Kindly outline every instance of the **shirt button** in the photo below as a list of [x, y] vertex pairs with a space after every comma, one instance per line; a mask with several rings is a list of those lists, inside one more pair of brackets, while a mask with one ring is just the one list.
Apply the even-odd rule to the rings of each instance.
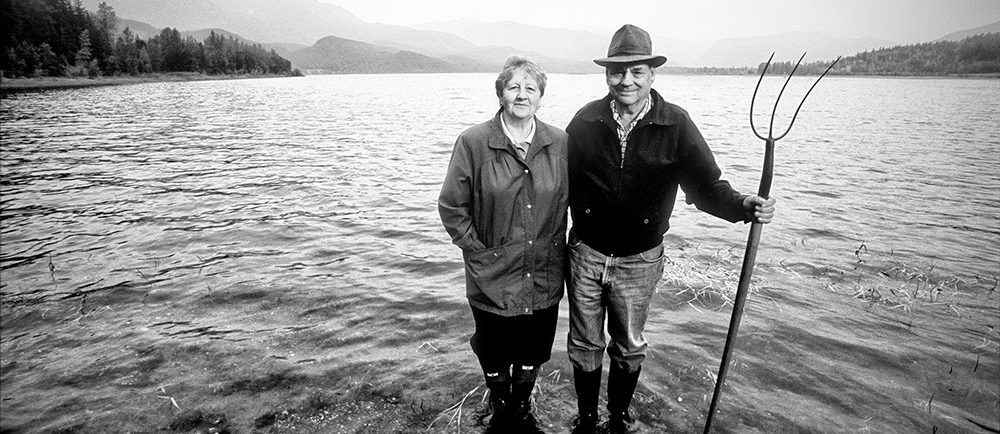
[[592, 213], [591, 212], [591, 210], [589, 209], [585, 209], [585, 213], [588, 214]]
[[649, 220], [648, 219], [644, 219], [644, 224], [648, 224], [649, 222]]
[[526, 273], [526, 277], [530, 278], [531, 277], [531, 273]]
[[529, 171], [530, 170], [526, 169], [524, 171], [525, 174], [529, 173]]
[[532, 205], [531, 204], [527, 204], [527, 208], [530, 209], [532, 208]]
[[532, 239], [531, 241], [530, 239], [528, 242], [529, 245], [532, 245], [533, 243]]

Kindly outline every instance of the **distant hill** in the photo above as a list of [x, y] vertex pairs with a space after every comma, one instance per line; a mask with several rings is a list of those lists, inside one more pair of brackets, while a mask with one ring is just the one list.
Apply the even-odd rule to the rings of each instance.
[[390, 47], [379, 46], [333, 36], [329, 36], [318, 41], [311, 47], [290, 53], [288, 57], [296, 67], [310, 73], [416, 73], [439, 72], [478, 72], [493, 71], [497, 67], [468, 59], [458, 58], [441, 59]]
[[249, 39], [265, 43], [293, 43], [311, 45], [320, 39], [330, 35], [380, 45], [393, 46], [404, 49], [414, 49], [431, 56], [451, 54], [472, 49], [474, 45], [463, 39], [447, 33], [365, 22], [341, 7], [313, 0], [106, 0], [82, 0], [87, 9], [96, 10], [99, 3], [104, 2], [113, 8], [119, 17], [145, 22], [160, 28], [169, 27], [184, 31], [211, 28], [223, 28]]
[[422, 29], [448, 32], [463, 38], [475, 45], [483, 47], [520, 47], [550, 57], [556, 57], [564, 59], [590, 59], [606, 53], [609, 35], [573, 30], [538, 27], [509, 21], [499, 22], [486, 22], [466, 20], [457, 20], [421, 24], [415, 27]]
[[[298, 51], [308, 48], [308, 46], [300, 44], [292, 43], [268, 43], [263, 45], [268, 49], [274, 50], [278, 55], [284, 58], [289, 59], [292, 53]], [[292, 67], [298, 68], [297, 64]]]
[[[158, 28], [146, 23], [134, 20], [118, 18], [117, 30], [120, 34], [127, 28], [134, 35], [142, 39], [148, 40], [158, 35], [162, 32], [163, 28]], [[253, 45], [266, 45], [259, 42], [250, 40], [232, 32], [219, 28], [208, 28], [204, 29], [181, 31], [180, 33], [183, 38], [191, 37], [200, 42], [204, 41], [213, 32], [224, 37], [231, 38]], [[286, 44], [284, 45], [274, 45], [283, 49], [287, 52], [305, 48], [305, 45]], [[171, 28], [176, 27], [167, 26]]]
[[[416, 26], [421, 29], [442, 31], [454, 34], [477, 45], [478, 55], [466, 52], [462, 55], [480, 57], [504, 47], [521, 47], [520, 52], [515, 48], [507, 54], [517, 52], [528, 54], [547, 68], [555, 71], [579, 73], [600, 72], [600, 67], [592, 63], [592, 59], [602, 57], [606, 55], [612, 31], [605, 32], [595, 29], [563, 29], [534, 26], [509, 21], [499, 22], [487, 22], [467, 20], [453, 20], [424, 23]], [[654, 51], [669, 57], [670, 65], [693, 65], [706, 47], [705, 43], [700, 43], [670, 39], [652, 33]]]
[[716, 42], [701, 57], [700, 65], [717, 67], [744, 66], [755, 66], [767, 60], [771, 53], [775, 52], [775, 61], [797, 60], [802, 54], [807, 52], [807, 59], [832, 59], [842, 55], [848, 55], [868, 50], [893, 45], [887, 41], [870, 38], [859, 38], [851, 39], [837, 38], [818, 32], [791, 32], [775, 35], [756, 37], [728, 39]]
[[132, 34], [142, 39], [149, 39], [160, 33], [161, 29], [155, 27], [143, 22], [119, 17], [117, 24], [119, 33], [128, 28]]
[[968, 37], [980, 34], [995, 33], [1000, 32], [1000, 21], [987, 25], [948, 34], [936, 40], [937, 41], [960, 41]]
[[239, 35], [223, 29], [215, 28], [208, 29], [203, 29], [181, 32], [182, 37], [191, 37], [200, 42], [203, 41], [209, 37], [211, 33], [228, 38], [231, 38], [254, 45], [263, 45], [258, 42], [249, 40]]
[[505, 59], [514, 54], [525, 56], [536, 62], [548, 72], [575, 73], [593, 73], [602, 71], [599, 66], [586, 59], [568, 60], [564, 58], [554, 57], [532, 51], [524, 50], [509, 46], [489, 46], [479, 47], [470, 51], [459, 53], [455, 56], [465, 59], [471, 59], [492, 66], [491, 72], [499, 70]]
[[[219, 28], [211, 28], [180, 32], [182, 37], [191, 37], [200, 42], [208, 38], [212, 32], [225, 37], [230, 37], [243, 42], [253, 45], [260, 45], [269, 50], [274, 50], [277, 54], [283, 58], [288, 59], [293, 52], [308, 48], [306, 45], [291, 43], [285, 43], [267, 44], [249, 40], [235, 33]], [[143, 22], [129, 19], [118, 18], [117, 30], [120, 34], [127, 28], [132, 34], [141, 39], [148, 40], [160, 34], [164, 30]]]

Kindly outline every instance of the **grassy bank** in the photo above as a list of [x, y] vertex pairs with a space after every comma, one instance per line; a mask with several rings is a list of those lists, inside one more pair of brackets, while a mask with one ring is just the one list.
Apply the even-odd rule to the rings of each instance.
[[85, 77], [51, 77], [29, 78], [3, 78], [0, 82], [0, 90], [3, 94], [19, 92], [26, 92], [53, 89], [63, 89], [99, 86], [124, 85], [141, 83], [216, 80], [284, 77], [281, 75], [261, 74], [212, 75], [197, 73], [187, 72], [185, 73], [164, 73], [133, 76], [116, 76], [89, 78]]

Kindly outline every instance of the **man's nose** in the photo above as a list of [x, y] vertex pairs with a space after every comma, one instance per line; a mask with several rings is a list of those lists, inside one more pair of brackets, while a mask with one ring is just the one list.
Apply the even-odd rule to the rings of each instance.
[[629, 70], [626, 70], [623, 74], [621, 82], [624, 85], [630, 85], [635, 82], [634, 81], [635, 78]]

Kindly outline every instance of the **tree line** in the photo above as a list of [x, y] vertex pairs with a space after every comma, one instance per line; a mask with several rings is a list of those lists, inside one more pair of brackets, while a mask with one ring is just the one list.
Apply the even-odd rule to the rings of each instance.
[[183, 37], [177, 29], [167, 28], [148, 40], [138, 37], [128, 28], [118, 32], [118, 20], [113, 8], [102, 2], [95, 14], [87, 11], [80, 0], [0, 0], [0, 20], [4, 25], [0, 42], [0, 69], [4, 77], [81, 76], [135, 75], [168, 72], [196, 72], [208, 74], [265, 74], [292, 75], [291, 62], [262, 46], [212, 32], [203, 42], [190, 37]]
[[[954, 75], [1000, 74], [1000, 33], [988, 33], [968, 37], [960, 41], [941, 41], [877, 49], [842, 58], [830, 72], [831, 75], [929, 76]], [[819, 75], [829, 66], [830, 60], [800, 64], [796, 72], [810, 75]], [[774, 62], [768, 69], [769, 73], [787, 75], [794, 66], [794, 62]], [[763, 70], [765, 63], [761, 63], [757, 69], [758, 74]]]

